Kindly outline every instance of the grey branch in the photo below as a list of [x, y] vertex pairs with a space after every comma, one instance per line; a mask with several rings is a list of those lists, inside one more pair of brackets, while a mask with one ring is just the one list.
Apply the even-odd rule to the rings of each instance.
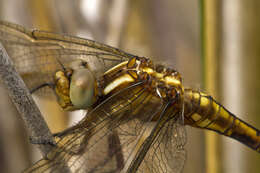
[[[25, 84], [16, 70], [12, 62], [2, 44], [0, 42], [0, 77], [3, 82], [8, 90], [9, 95], [11, 98], [21, 116], [24, 121], [25, 125], [26, 125], [30, 135], [34, 138], [40, 139], [50, 144], [55, 144], [51, 133], [41, 114], [30, 93]], [[52, 149], [52, 145], [39, 145], [39, 148], [43, 155], [45, 155]]]

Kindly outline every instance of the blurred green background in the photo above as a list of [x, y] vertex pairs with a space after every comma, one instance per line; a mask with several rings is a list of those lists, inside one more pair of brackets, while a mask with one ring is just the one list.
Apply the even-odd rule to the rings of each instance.
[[[35, 28], [84, 37], [96, 40], [122, 49], [130, 53], [151, 58], [156, 62], [175, 68], [182, 74], [185, 86], [199, 89], [213, 96], [228, 109], [239, 117], [260, 129], [260, 119], [257, 115], [260, 110], [260, 83], [259, 79], [260, 69], [260, 38], [257, 34], [260, 30], [260, 2], [256, 0], [221, 0], [159, 0], [73, 0], [0, 0], [0, 19], [10, 21], [31, 28]], [[205, 132], [201, 130], [187, 127], [188, 141], [186, 146], [188, 154], [184, 172], [229, 173], [260, 172], [260, 155], [254, 151], [233, 140], [218, 136], [212, 132]], [[0, 164], [1, 172], [19, 172], [41, 157], [35, 148], [30, 144], [22, 121], [9, 99], [5, 90], [1, 85], [0, 90]], [[55, 101], [45, 100], [41, 98], [36, 99], [52, 131], [56, 133], [76, 121], [74, 117], [79, 115], [64, 115]]]

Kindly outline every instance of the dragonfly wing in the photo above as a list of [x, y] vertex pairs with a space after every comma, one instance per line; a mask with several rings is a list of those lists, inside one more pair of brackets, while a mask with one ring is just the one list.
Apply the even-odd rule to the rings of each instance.
[[180, 173], [183, 169], [186, 158], [186, 152], [184, 146], [186, 142], [186, 134], [185, 127], [182, 120], [181, 115], [176, 115], [177, 119], [173, 118], [168, 121], [162, 128], [159, 133], [146, 155], [138, 171], [139, 172], [162, 173]]
[[62, 69], [60, 62], [66, 67], [67, 64], [77, 59], [81, 59], [87, 62], [94, 75], [101, 75], [103, 72], [121, 62], [127, 60], [133, 56], [115, 48], [93, 41], [76, 37], [62, 35], [46, 32], [34, 30], [28, 30], [18, 25], [2, 21], [0, 21], [0, 41], [4, 46], [12, 59], [18, 71], [24, 78], [27, 85], [30, 89], [34, 88], [44, 83], [48, 83], [53, 82], [53, 74], [58, 70]]
[[184, 148], [186, 141], [186, 133], [184, 125], [184, 121], [182, 112], [177, 109], [175, 109], [174, 105], [166, 103], [168, 104], [164, 104], [164, 108], [160, 110], [160, 118], [152, 125], [150, 130], [146, 128], [146, 131], [149, 130], [147, 135], [146, 135], [145, 139], [139, 139], [138, 146], [132, 154], [134, 159], [130, 158], [128, 166], [124, 168], [123, 172], [127, 172], [154, 173], [178, 173], [182, 171], [186, 157], [186, 152]]
[[58, 146], [52, 152], [48, 154], [48, 159], [42, 159], [25, 172], [49, 172], [53, 171], [58, 172], [63, 172], [68, 169], [72, 172], [117, 172], [121, 170], [125, 167], [126, 161], [130, 156], [132, 152], [138, 144], [137, 143], [140, 136], [144, 136], [143, 134], [152, 120], [162, 109], [162, 103], [160, 99], [154, 96], [141, 85], [136, 84], [118, 92], [100, 104], [89, 113], [86, 116], [79, 124], [59, 134], [57, 138], [59, 138]]

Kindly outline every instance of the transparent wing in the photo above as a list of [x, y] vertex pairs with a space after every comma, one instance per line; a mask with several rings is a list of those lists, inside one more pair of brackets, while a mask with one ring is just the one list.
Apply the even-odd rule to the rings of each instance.
[[65, 131], [59, 135], [59, 139], [58, 146], [52, 152], [48, 154], [47, 159], [40, 160], [25, 172], [108, 172], [117, 172], [123, 169], [127, 165], [126, 161], [131, 160], [131, 154], [138, 146], [140, 141], [145, 141], [149, 134], [150, 128], [153, 129], [153, 118], [157, 116], [162, 110], [163, 105], [160, 99], [154, 96], [141, 85], [136, 85], [123, 89], [100, 104], [92, 111], [77, 125]]
[[181, 112], [176, 112], [174, 117], [167, 121], [160, 131], [145, 157], [137, 172], [144, 173], [142, 172], [157, 173], [180, 173], [183, 169], [186, 158], [186, 152], [184, 146], [186, 143], [186, 133], [185, 128], [182, 117]]
[[59, 61], [66, 67], [67, 64], [76, 59], [82, 59], [88, 63], [89, 67], [94, 73], [96, 75], [101, 75], [106, 70], [123, 61], [128, 59], [133, 56], [115, 48], [93, 41], [75, 37], [34, 30], [28, 30], [18, 25], [2, 21], [0, 21], [0, 41], [6, 49], [9, 55], [13, 60], [16, 67], [19, 72], [23, 77], [27, 86], [31, 89], [36, 87], [44, 83], [48, 83], [52, 82], [54, 72], [62, 68], [58, 61]]

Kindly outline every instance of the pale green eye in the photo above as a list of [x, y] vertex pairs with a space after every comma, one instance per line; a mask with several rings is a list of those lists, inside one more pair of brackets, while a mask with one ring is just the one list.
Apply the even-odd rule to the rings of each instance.
[[95, 101], [95, 79], [93, 75], [88, 69], [84, 68], [79, 68], [81, 69], [74, 70], [74, 71], [71, 77], [70, 90], [70, 97], [71, 101], [75, 108], [80, 109], [85, 109], [90, 107]]

